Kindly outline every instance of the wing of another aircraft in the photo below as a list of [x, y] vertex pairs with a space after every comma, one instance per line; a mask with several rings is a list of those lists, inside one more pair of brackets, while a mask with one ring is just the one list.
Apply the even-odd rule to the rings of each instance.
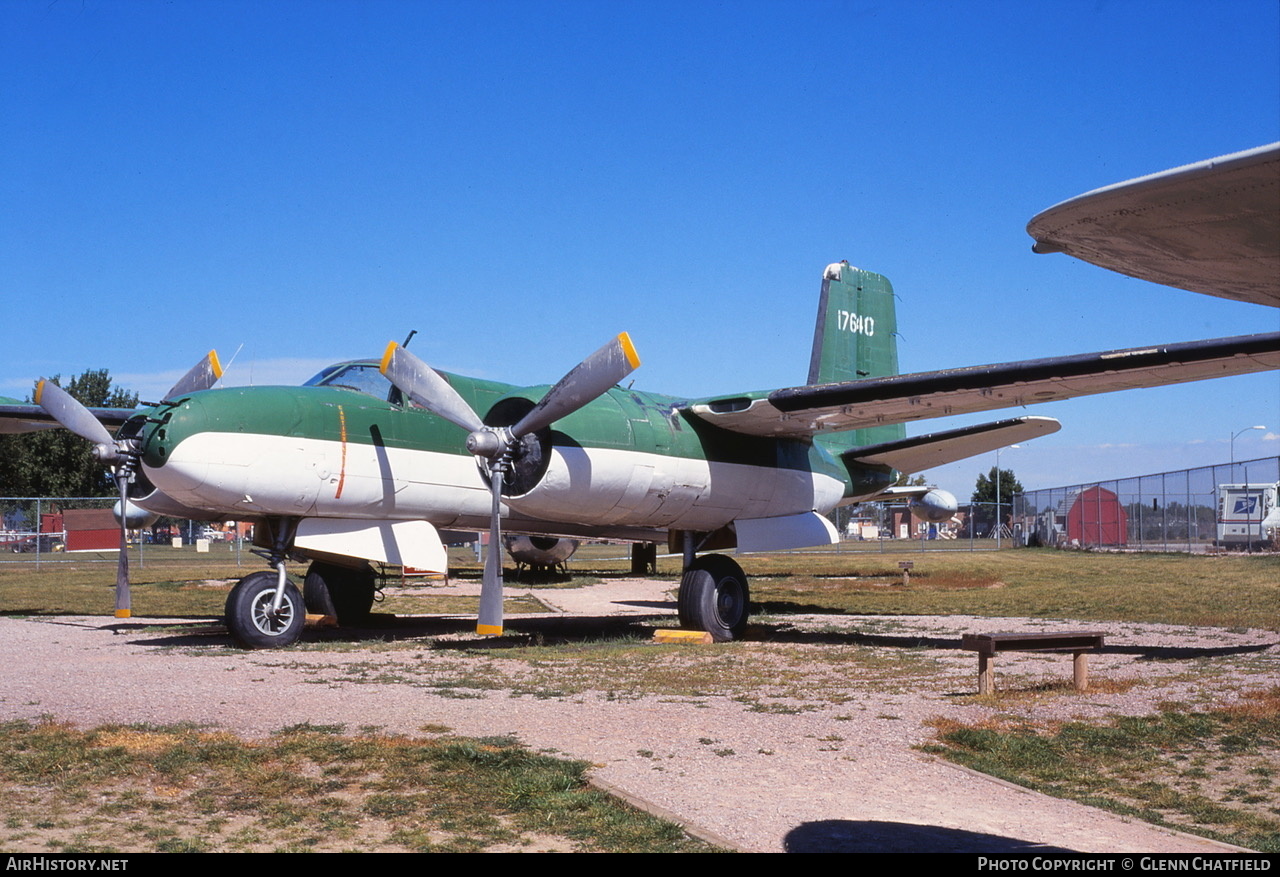
[[[17, 434], [49, 429], [60, 428], [61, 424], [48, 412], [40, 406], [0, 397], [0, 434]], [[88, 408], [89, 412], [107, 427], [119, 427], [136, 413], [136, 409]]]
[[1224, 376], [1280, 369], [1280, 332], [1164, 345], [789, 388], [762, 394], [739, 395], [692, 402], [683, 410], [723, 429], [750, 435], [799, 438], [818, 434], [1027, 405], [1113, 391], [1166, 385]]
[[1137, 278], [1225, 298], [1280, 307], [1280, 142], [1149, 175], [1088, 192], [1053, 206], [1034, 217], [1027, 226], [1037, 253], [1063, 252], [1093, 264]]

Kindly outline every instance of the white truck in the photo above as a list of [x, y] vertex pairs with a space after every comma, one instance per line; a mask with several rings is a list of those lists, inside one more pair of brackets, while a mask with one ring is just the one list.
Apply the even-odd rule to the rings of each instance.
[[1280, 490], [1280, 484], [1220, 484], [1218, 490], [1217, 529], [1216, 544], [1223, 547], [1245, 547], [1277, 542], [1277, 532], [1280, 528], [1280, 508], [1277, 504], [1277, 494]]

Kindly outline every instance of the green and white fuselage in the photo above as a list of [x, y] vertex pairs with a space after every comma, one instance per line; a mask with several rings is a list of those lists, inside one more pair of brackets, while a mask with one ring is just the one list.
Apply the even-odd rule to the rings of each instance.
[[[423, 520], [443, 529], [482, 529], [487, 526], [490, 499], [486, 467], [465, 449], [466, 431], [428, 412], [396, 402], [398, 395], [371, 362], [352, 362], [326, 370], [312, 386], [209, 389], [151, 410], [140, 433], [142, 471], [159, 492], [182, 505], [244, 520], [270, 517]], [[855, 477], [820, 444], [808, 440], [764, 438], [728, 432], [687, 413], [688, 400], [617, 388], [525, 441], [504, 494], [508, 529], [518, 532], [660, 539], [666, 530], [716, 531], [739, 519], [768, 519], [828, 511], [841, 503], [880, 492], [895, 476], [886, 467], [867, 467]], [[510, 421], [542, 396], [546, 387], [521, 388], [452, 375], [443, 376], [489, 422]]]

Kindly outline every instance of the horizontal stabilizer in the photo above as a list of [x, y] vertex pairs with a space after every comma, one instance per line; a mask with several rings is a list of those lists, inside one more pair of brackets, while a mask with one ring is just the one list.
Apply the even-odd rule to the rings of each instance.
[[847, 462], [885, 465], [905, 473], [914, 473], [992, 451], [1013, 444], [1056, 432], [1060, 429], [1060, 423], [1052, 418], [1030, 416], [957, 429], [868, 446], [852, 448], [839, 454]]
[[686, 411], [719, 427], [748, 435], [802, 437], [841, 431], [1062, 400], [1087, 395], [1280, 369], [1280, 332], [1208, 340], [937, 371], [837, 383], [801, 386], [760, 394], [704, 400], [690, 404]]
[[1280, 142], [1149, 175], [1085, 193], [1041, 212], [1030, 221], [1026, 230], [1036, 241], [1033, 250], [1038, 253], [1063, 252], [1090, 263], [1137, 278], [1225, 298], [1280, 307]]

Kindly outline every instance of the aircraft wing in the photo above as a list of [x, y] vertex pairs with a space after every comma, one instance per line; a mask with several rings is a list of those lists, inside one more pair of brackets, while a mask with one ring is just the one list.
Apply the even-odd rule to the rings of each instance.
[[1280, 369], [1280, 332], [1129, 349], [781, 389], [765, 394], [740, 395], [691, 402], [682, 410], [726, 430], [750, 435], [800, 438], [818, 434], [1027, 405], [1113, 391], [1166, 385], [1224, 376]]
[[[60, 424], [46, 411], [40, 406], [9, 399], [0, 399], [0, 434], [18, 434], [48, 429], [61, 428]], [[120, 426], [136, 413], [136, 409], [90, 408], [89, 411], [101, 422], [109, 428]]]
[[902, 472], [914, 473], [978, 455], [1013, 444], [1056, 432], [1062, 427], [1058, 421], [1047, 417], [1030, 416], [967, 427], [868, 446], [850, 448], [840, 454], [842, 459], [862, 463], [885, 465]]
[[1184, 289], [1237, 300], [1280, 307], [1280, 142], [1149, 175], [1085, 193], [1041, 212], [1026, 226], [1037, 253], [1063, 252], [1093, 264], [1131, 276]]

